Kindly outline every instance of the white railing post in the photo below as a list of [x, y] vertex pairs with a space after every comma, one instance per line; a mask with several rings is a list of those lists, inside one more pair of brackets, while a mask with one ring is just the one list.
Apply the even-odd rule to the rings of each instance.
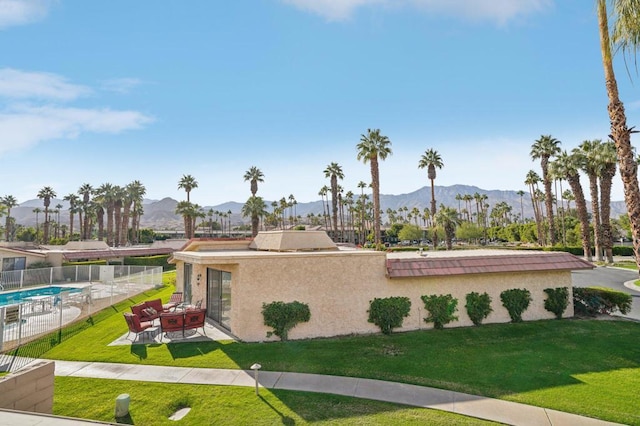
[[0, 353], [3, 349], [4, 337], [5, 314], [6, 307], [0, 307]]
[[50, 268], [50, 276], [49, 281], [50, 279], [49, 283], [50, 285], [53, 284], [53, 269], [55, 268]]
[[24, 270], [21, 270], [20, 273], [20, 283], [19, 288], [22, 288], [23, 287], [24, 277]]

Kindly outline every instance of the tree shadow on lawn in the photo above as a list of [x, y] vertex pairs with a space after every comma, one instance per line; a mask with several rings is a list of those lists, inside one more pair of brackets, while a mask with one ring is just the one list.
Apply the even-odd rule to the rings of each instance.
[[221, 349], [223, 345], [214, 341], [200, 341], [198, 342], [187, 342], [167, 343], [166, 345], [173, 359], [187, 358], [206, 355], [208, 353]]

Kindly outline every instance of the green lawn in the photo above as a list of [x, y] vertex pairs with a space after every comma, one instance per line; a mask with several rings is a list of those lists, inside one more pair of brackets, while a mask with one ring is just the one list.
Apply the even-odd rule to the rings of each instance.
[[[492, 423], [439, 411], [401, 406], [387, 403], [333, 395], [262, 389], [258, 398], [253, 388], [222, 386], [146, 383], [113, 380], [58, 377], [55, 383], [54, 411], [68, 416], [148, 426], [176, 424], [167, 418], [178, 409], [187, 406], [192, 410], [178, 423], [182, 425], [271, 425], [279, 424], [358, 425], [423, 425], [427, 424], [448, 425], [488, 425]], [[114, 418], [115, 398], [124, 392], [131, 396], [130, 411], [128, 418]]]
[[[256, 361], [263, 365], [263, 370], [343, 375], [396, 381], [431, 386], [536, 405], [622, 423], [640, 425], [640, 345], [640, 323], [623, 321], [573, 320], [555, 320], [452, 329], [398, 333], [390, 336], [378, 335], [270, 343], [202, 342], [162, 345], [106, 346], [127, 330], [119, 310], [128, 309], [129, 302], [104, 314], [92, 324], [86, 322], [59, 344], [53, 337], [23, 348], [21, 355], [57, 359], [221, 368], [247, 368]], [[173, 289], [168, 287], [159, 293], [166, 299]]]

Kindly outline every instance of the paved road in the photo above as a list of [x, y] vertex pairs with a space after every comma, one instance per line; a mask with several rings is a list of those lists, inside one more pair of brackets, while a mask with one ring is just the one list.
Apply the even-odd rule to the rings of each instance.
[[630, 294], [633, 299], [632, 309], [627, 315], [615, 314], [617, 315], [638, 320], [640, 320], [640, 291], [636, 291], [624, 286], [625, 282], [637, 279], [639, 276], [637, 271], [633, 271], [620, 268], [604, 267], [598, 267], [591, 270], [576, 271], [572, 272], [573, 285], [577, 287], [599, 286], [603, 287], [607, 287]]

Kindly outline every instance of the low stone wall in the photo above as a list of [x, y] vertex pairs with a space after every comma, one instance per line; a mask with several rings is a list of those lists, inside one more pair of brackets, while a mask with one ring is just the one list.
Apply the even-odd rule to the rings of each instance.
[[40, 361], [28, 367], [0, 378], [0, 408], [49, 414], [53, 414], [54, 382], [54, 377], [55, 363], [52, 361]]

